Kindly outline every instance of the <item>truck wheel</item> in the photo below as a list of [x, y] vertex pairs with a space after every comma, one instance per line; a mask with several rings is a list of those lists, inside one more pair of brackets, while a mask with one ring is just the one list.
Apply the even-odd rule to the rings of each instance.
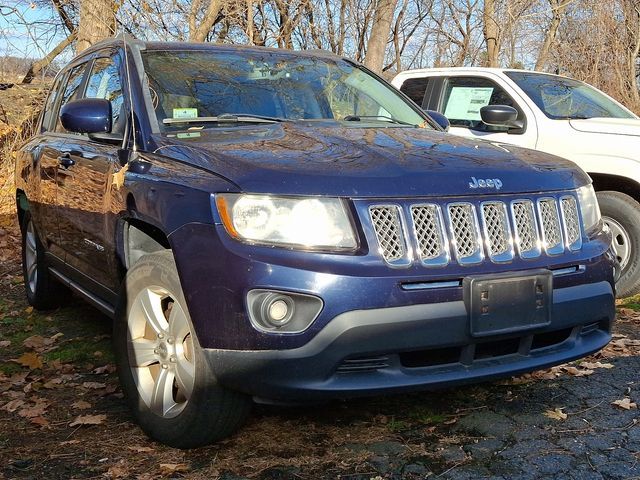
[[621, 267], [621, 276], [616, 284], [617, 296], [621, 298], [634, 295], [640, 293], [640, 204], [628, 195], [614, 191], [597, 192], [597, 196], [602, 215], [603, 221], [611, 230], [613, 239], [612, 245]]
[[69, 290], [51, 276], [46, 261], [44, 247], [40, 241], [30, 212], [25, 211], [21, 228], [22, 238], [22, 257], [23, 275], [27, 299], [29, 304], [38, 310], [48, 310], [62, 305], [69, 297]]
[[171, 250], [145, 255], [127, 272], [121, 292], [121, 301], [114, 325], [114, 344], [120, 380], [130, 407], [137, 421], [148, 436], [170, 446], [178, 448], [193, 448], [205, 445], [230, 435], [241, 426], [250, 411], [251, 401], [249, 397], [226, 389], [217, 384], [214, 373], [205, 358], [192, 325]]

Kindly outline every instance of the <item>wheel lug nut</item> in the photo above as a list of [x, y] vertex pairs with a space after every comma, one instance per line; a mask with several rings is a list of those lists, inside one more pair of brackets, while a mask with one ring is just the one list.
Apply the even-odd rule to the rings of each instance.
[[169, 368], [168, 367], [168, 365], [166, 364], [162, 364], [162, 368], [165, 369]]
[[168, 344], [172, 344], [173, 343], [173, 339], [172, 337], [168, 337], [166, 341], [167, 341]]
[[176, 363], [176, 358], [175, 356], [171, 356], [170, 358], [170, 362], [172, 363]]
[[160, 333], [159, 332], [158, 337], [159, 339], [163, 339], [164, 338], [164, 334]]
[[154, 349], [154, 354], [158, 354], [159, 353], [159, 349], [157, 348]]

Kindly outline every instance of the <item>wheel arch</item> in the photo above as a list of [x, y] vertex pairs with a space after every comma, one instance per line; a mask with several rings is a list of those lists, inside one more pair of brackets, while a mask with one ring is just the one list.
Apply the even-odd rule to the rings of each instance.
[[626, 194], [638, 202], [640, 202], [640, 183], [628, 177], [623, 176], [599, 173], [594, 173], [588, 172], [593, 181], [593, 186], [596, 191], [617, 191]]

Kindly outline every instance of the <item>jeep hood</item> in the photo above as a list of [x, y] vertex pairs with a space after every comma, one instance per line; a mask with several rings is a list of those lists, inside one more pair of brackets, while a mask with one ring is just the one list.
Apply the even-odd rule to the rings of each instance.
[[569, 121], [571, 127], [578, 131], [589, 133], [622, 135], [635, 136], [640, 136], [640, 119], [606, 118], [591, 118], [589, 119], [573, 119]]
[[[536, 192], [576, 188], [590, 182], [589, 177], [571, 162], [540, 152], [499, 144], [465, 139], [433, 130], [401, 127], [352, 127], [326, 123], [309, 122], [215, 128], [189, 133], [189, 138], [154, 135], [155, 152], [206, 169], [235, 183], [242, 191], [258, 193], [373, 197], [441, 196]], [[472, 189], [473, 180], [498, 179], [502, 186], [499, 190], [485, 185]]]

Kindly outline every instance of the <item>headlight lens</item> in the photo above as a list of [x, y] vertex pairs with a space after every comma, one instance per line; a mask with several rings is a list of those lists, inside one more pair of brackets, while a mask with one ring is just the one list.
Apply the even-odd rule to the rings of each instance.
[[216, 205], [224, 226], [230, 235], [241, 240], [260, 244], [289, 246], [306, 249], [319, 250], [355, 250], [357, 245], [353, 228], [343, 201], [337, 198], [281, 197], [247, 194], [217, 194]]
[[586, 232], [593, 230], [599, 223], [601, 219], [601, 215], [596, 195], [592, 185], [588, 185], [580, 188], [577, 191], [582, 217], [584, 228]]

